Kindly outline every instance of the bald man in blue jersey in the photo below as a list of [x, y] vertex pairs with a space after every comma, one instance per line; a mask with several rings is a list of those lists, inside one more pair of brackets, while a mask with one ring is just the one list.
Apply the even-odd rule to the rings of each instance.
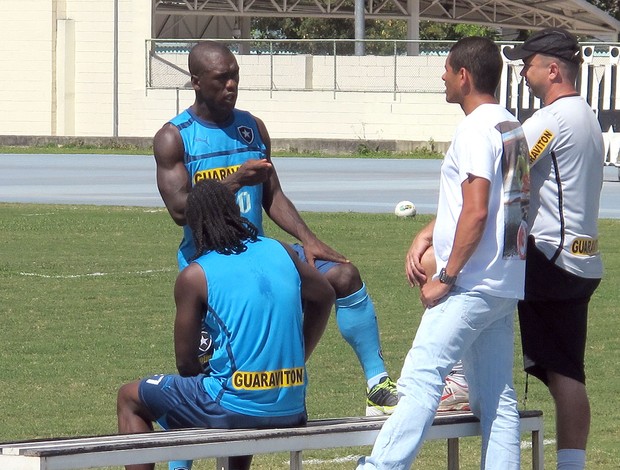
[[[163, 126], [154, 138], [154, 153], [157, 165], [157, 179], [159, 191], [172, 218], [179, 226], [186, 226], [184, 212], [187, 195], [191, 186], [202, 179], [218, 179], [235, 193], [242, 213], [262, 231], [263, 211], [279, 226], [302, 243], [294, 247], [301, 257], [325, 275], [337, 294], [336, 308], [338, 325], [343, 336], [354, 349], [363, 367], [369, 391], [366, 414], [382, 414], [391, 412], [398, 401], [395, 386], [389, 378], [381, 354], [381, 349], [375, 310], [358, 270], [342, 255], [321, 241], [305, 223], [282, 189], [270, 155], [270, 137], [263, 122], [248, 112], [235, 108], [238, 93], [239, 67], [234, 56], [223, 44], [211, 41], [197, 43], [190, 53], [189, 67], [196, 98], [192, 106]], [[185, 227], [185, 236], [179, 249], [179, 265], [182, 270], [193, 251], [192, 242]]]
[[[300, 257], [322, 273], [336, 292], [336, 319], [341, 334], [354, 350], [362, 366], [367, 383], [366, 415], [391, 414], [399, 401], [396, 386], [387, 373], [382, 355], [375, 309], [357, 268], [342, 255], [321, 241], [305, 223], [293, 204], [284, 193], [271, 158], [270, 137], [263, 122], [248, 112], [235, 108], [238, 93], [239, 67], [235, 57], [225, 45], [212, 41], [203, 41], [194, 46], [189, 55], [189, 69], [195, 94], [195, 103], [162, 127], [154, 137], [154, 152], [157, 168], [157, 184], [163, 200], [173, 220], [184, 229], [184, 237], [179, 248], [178, 259], [180, 269], [184, 268], [194, 252], [193, 242], [186, 226], [185, 211], [187, 195], [193, 185], [203, 179], [218, 179], [235, 193], [242, 215], [246, 217], [263, 233], [262, 222], [263, 210], [278, 226], [301, 242], [292, 246]], [[177, 470], [189, 468], [186, 462], [170, 469]]]

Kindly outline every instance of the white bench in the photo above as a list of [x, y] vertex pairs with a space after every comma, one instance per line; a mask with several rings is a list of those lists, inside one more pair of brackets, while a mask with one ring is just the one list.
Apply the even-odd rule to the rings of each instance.
[[[323, 449], [372, 445], [386, 417], [352, 417], [309, 421], [307, 426], [282, 429], [252, 430], [228, 430], [194, 429], [138, 434], [97, 436], [9, 443], [0, 444], [0, 468], [14, 470], [43, 470], [87, 468], [187, 459], [217, 458], [217, 470], [227, 470], [227, 457], [240, 455], [290, 452], [290, 470], [302, 469], [302, 450]], [[448, 470], [459, 469], [459, 438], [480, 435], [479, 421], [470, 413], [441, 414], [435, 418], [427, 439], [448, 439]], [[541, 411], [522, 411], [520, 420], [522, 433], [531, 432], [532, 446], [532, 470], [543, 470], [543, 417]]]

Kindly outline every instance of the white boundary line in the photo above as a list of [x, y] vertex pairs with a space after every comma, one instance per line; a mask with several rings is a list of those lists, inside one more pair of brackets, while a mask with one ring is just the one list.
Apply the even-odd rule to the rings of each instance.
[[111, 273], [107, 273], [99, 272], [82, 274], [64, 275], [49, 275], [37, 273], [21, 272], [18, 274], [22, 276], [35, 277], [53, 279], [69, 279], [87, 277], [97, 277], [101, 276], [122, 275], [141, 275], [165, 272], [169, 272], [173, 270], [169, 268], [161, 268], [163, 269], [149, 270], [139, 271], [133, 272]]

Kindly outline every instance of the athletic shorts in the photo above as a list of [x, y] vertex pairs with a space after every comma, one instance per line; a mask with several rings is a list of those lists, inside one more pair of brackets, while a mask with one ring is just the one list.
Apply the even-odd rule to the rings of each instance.
[[587, 327], [588, 304], [591, 296], [599, 284], [601, 279], [591, 279], [579, 277], [560, 268], [547, 259], [545, 255], [536, 248], [530, 237], [528, 242], [525, 287], [525, 299], [519, 302], [518, 306], [524, 362], [524, 370], [548, 384], [547, 371], [552, 371], [585, 384], [585, 373], [584, 362]]
[[[331, 269], [339, 263], [331, 261], [320, 260], [316, 259], [315, 262], [315, 266], [320, 273], [325, 274]], [[298, 255], [302, 261], [307, 262], [307, 259], [302, 245], [298, 244], [293, 244], [289, 246], [291, 246]]]
[[230, 411], [222, 407], [205, 392], [203, 385], [205, 374], [193, 377], [182, 377], [178, 375], [156, 375], [142, 380], [139, 385], [139, 397], [143, 404], [147, 407], [158, 424], [164, 429], [177, 429], [198, 427], [203, 428], [235, 429], [246, 428], [265, 428], [288, 427], [303, 425], [307, 422], [307, 415], [305, 411], [294, 415], [271, 417], [245, 415]]

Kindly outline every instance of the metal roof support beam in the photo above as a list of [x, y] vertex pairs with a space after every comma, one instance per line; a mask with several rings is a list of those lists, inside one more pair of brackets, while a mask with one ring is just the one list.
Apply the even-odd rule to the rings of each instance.
[[[542, 1], [536, 0], [417, 0], [413, 2], [406, 0], [357, 0], [353, 2], [336, 0], [153, 0], [153, 16], [162, 34], [172, 34], [171, 30], [161, 27], [169, 17], [177, 18], [187, 15], [198, 15], [248, 17], [306, 17], [359, 19], [363, 16], [364, 20], [397, 19], [408, 21], [410, 26], [422, 20], [451, 23], [466, 23], [508, 29], [521, 29], [536, 30], [551, 26], [564, 27], [577, 34], [587, 35], [606, 41], [617, 41], [620, 33], [620, 22], [604, 12], [583, 0]], [[156, 36], [174, 38], [174, 35]], [[357, 33], [356, 40], [363, 35]], [[414, 33], [408, 26], [409, 34]], [[361, 3], [365, 8], [356, 6]], [[412, 34], [408, 39], [416, 38]]]
[[365, 45], [363, 41], [365, 38], [365, 0], [355, 0], [355, 17], [354, 21], [355, 27], [355, 56], [361, 56], [365, 55]]
[[[410, 11], [407, 21], [407, 33], [408, 39], [419, 40], [420, 10], [420, 0], [407, 0], [407, 6], [409, 13]], [[419, 55], [419, 45], [416, 43], [407, 43], [407, 55]]]

